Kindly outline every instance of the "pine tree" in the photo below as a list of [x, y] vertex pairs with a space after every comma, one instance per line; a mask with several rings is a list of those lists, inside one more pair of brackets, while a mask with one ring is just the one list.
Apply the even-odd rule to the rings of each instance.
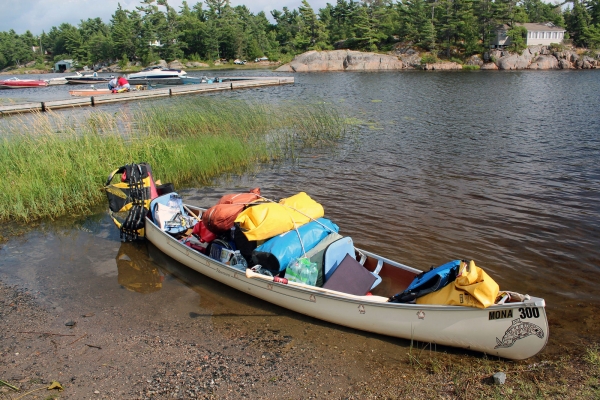
[[317, 17], [312, 8], [306, 0], [302, 0], [302, 5], [298, 8], [299, 16], [300, 28], [294, 39], [295, 44], [297, 48], [303, 51], [310, 50], [321, 50], [329, 48], [327, 33], [324, 25]]

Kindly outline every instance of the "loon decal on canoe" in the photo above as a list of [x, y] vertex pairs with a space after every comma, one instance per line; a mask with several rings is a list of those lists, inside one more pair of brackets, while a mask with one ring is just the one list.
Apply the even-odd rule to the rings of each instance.
[[540, 338], [544, 338], [544, 332], [539, 326], [532, 323], [526, 322], [521, 322], [520, 317], [512, 321], [512, 325], [508, 328], [503, 337], [501, 342], [498, 338], [496, 338], [497, 344], [494, 348], [507, 348], [512, 346], [516, 341], [532, 335], [536, 335]]

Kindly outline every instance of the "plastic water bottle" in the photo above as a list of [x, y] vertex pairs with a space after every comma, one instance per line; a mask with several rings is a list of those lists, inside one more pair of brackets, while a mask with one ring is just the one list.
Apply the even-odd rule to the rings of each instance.
[[318, 276], [318, 268], [316, 263], [311, 262], [309, 268], [309, 276], [307, 284], [314, 286], [316, 283]]
[[299, 269], [299, 260], [297, 259], [293, 259], [288, 265], [286, 269], [285, 278], [292, 282], [294, 282], [301, 283], [299, 275], [300, 270]]
[[175, 194], [171, 194], [170, 197], [169, 202], [168, 200], [167, 206], [172, 209], [179, 210], [179, 206], [177, 197], [179, 197]]
[[299, 260], [299, 273], [300, 281], [305, 284], [309, 284], [310, 276], [310, 262], [307, 258], [303, 258]]

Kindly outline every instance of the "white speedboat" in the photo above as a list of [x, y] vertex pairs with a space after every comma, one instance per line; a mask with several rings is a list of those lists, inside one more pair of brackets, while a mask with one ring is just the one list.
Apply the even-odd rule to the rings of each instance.
[[188, 75], [184, 70], [172, 69], [156, 66], [148, 67], [137, 73], [129, 74], [127, 78], [130, 84], [134, 85], [141, 84], [154, 84], [158, 83], [163, 84], [170, 84], [172, 85], [183, 84], [180, 78]]

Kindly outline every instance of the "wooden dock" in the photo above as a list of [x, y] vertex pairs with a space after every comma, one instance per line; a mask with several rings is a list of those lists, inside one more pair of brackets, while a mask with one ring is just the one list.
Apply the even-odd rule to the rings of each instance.
[[104, 94], [95, 96], [74, 98], [62, 100], [47, 101], [38, 103], [34, 102], [19, 104], [15, 104], [0, 106], [0, 116], [21, 113], [47, 111], [66, 108], [89, 106], [93, 106], [117, 102], [149, 99], [153, 98], [205, 93], [219, 91], [270, 86], [294, 83], [294, 77], [257, 78], [243, 77], [237, 78], [229, 78], [227, 82], [208, 84], [175, 85], [171, 88], [152, 89], [114, 94]]

